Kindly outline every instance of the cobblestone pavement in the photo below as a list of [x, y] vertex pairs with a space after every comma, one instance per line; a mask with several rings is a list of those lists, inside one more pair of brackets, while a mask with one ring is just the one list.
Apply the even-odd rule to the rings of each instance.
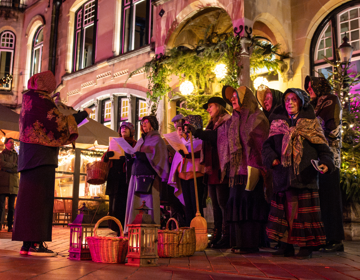
[[[20, 279], [103, 279], [107, 280], [118, 279], [139, 279], [146, 280], [155, 279], [159, 280], [166, 279], [194, 279], [199, 280], [226, 279], [337, 279], [341, 280], [354, 279], [360, 279], [360, 241], [345, 241], [345, 253], [327, 254], [317, 252], [313, 252], [313, 258], [308, 260], [297, 260], [293, 258], [275, 257], [271, 255], [272, 249], [262, 250], [258, 253], [245, 255], [232, 254], [230, 250], [218, 250], [208, 249], [204, 252], [196, 252], [194, 256], [185, 258], [160, 258], [158, 267], [144, 268], [133, 267], [122, 264], [101, 264], [90, 261], [74, 261], [68, 260], [69, 234], [70, 230], [66, 227], [57, 226], [53, 227], [53, 241], [48, 243], [49, 248], [59, 253], [57, 257], [47, 258], [24, 256], [19, 255], [21, 242], [11, 242], [11, 234], [4, 231], [0, 232], [0, 279]], [[109, 235], [108, 230], [100, 229], [99, 235]]]

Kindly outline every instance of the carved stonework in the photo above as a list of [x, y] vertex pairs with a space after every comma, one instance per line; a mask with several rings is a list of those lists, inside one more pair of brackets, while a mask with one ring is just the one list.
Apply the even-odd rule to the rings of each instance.
[[15, 19], [16, 22], [18, 18], [18, 17], [17, 13], [13, 11], [10, 9], [0, 9], [0, 17], [4, 16], [5, 20], [11, 19]]
[[82, 89], [85, 88], [96, 85], [96, 81], [91, 81], [81, 84], [81, 87]]
[[76, 94], [80, 93], [80, 90], [79, 89], [75, 89], [75, 90], [69, 92], [68, 91], [67, 96], [77, 95]]
[[113, 74], [113, 78], [117, 78], [128, 74], [129, 70], [127, 69], [125, 70], [124, 70], [117, 72]]
[[98, 80], [111, 76], [111, 71], [109, 71], [104, 73], [103, 73], [96, 76], [97, 80]]

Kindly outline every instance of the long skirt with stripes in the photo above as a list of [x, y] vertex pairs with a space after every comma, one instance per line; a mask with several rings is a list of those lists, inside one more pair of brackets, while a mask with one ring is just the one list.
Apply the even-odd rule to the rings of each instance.
[[326, 243], [326, 238], [323, 224], [321, 220], [321, 216], [319, 194], [317, 190], [305, 189], [292, 189], [292, 188], [285, 192], [280, 192], [274, 195], [271, 205], [266, 231], [269, 238], [277, 241], [281, 241], [292, 244], [296, 244], [301, 247], [310, 246], [318, 246]]

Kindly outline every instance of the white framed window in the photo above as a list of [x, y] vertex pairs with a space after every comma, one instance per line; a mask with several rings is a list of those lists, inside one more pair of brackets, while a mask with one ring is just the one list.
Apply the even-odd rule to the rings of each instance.
[[97, 13], [97, 4], [96, 0], [90, 0], [80, 7], [76, 13], [75, 28], [74, 51], [73, 71], [77, 71], [85, 68], [94, 64], [95, 56], [96, 29]]
[[146, 101], [140, 100], [139, 101], [138, 115], [138, 119], [140, 120], [145, 116], [147, 115], [147, 105]]
[[129, 117], [129, 99], [127, 98], [121, 98], [121, 121], [124, 121], [128, 119]]
[[122, 34], [122, 54], [142, 47], [146, 45], [150, 44], [151, 34], [151, 0], [124, 0], [123, 5], [123, 11]]
[[[6, 81], [0, 84], [0, 89], [11, 90], [12, 83], [13, 65], [15, 46], [15, 42], [16, 38], [14, 33], [10, 31], [3, 31], [0, 35], [0, 79], [4, 79], [2, 80]], [[11, 80], [5, 78], [10, 77], [11, 77]]]
[[89, 115], [88, 117], [94, 120], [95, 120], [96, 113], [95, 110], [95, 106], [90, 107], [88, 108], [92, 110], [92, 111]]
[[104, 108], [104, 125], [105, 123], [106, 122], [111, 121], [111, 115], [112, 111], [111, 109], [112, 103], [109, 99], [109, 101], [105, 101]]
[[333, 57], [333, 50], [332, 35], [332, 31], [331, 22], [329, 22], [322, 32], [318, 40], [315, 53], [315, 61], [322, 61], [324, 60], [324, 56], [328, 58], [328, 59], [332, 59]]
[[360, 51], [360, 33], [359, 35], [360, 28], [359, 19], [360, 15], [359, 6], [357, 6], [348, 9], [338, 14], [338, 28], [340, 35], [338, 39], [339, 46], [342, 42], [342, 39], [345, 35], [346, 34], [349, 39], [349, 43], [351, 44], [354, 49], [354, 53]]
[[31, 76], [33, 75], [41, 72], [41, 66], [43, 47], [43, 26], [41, 26], [37, 31], [35, 34], [33, 41], [32, 51], [31, 64]]

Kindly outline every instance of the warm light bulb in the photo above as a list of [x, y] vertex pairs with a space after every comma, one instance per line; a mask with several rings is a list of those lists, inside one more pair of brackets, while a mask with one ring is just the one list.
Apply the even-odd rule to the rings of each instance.
[[184, 81], [180, 86], [180, 92], [184, 95], [190, 95], [194, 90], [194, 84], [193, 86], [192, 82], [188, 81]]
[[215, 66], [214, 72], [215, 74], [218, 79], [224, 79], [226, 77], [227, 73], [227, 68], [225, 64], [219, 64]]
[[257, 77], [253, 82], [255, 90], [256, 90], [262, 85], [268, 87], [269, 87], [269, 83], [267, 79], [263, 77]]

